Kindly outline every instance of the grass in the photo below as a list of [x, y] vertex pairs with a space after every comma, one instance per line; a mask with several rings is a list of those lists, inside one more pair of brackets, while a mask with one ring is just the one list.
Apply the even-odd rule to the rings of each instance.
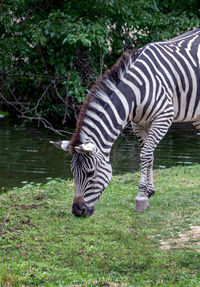
[[[143, 213], [139, 214], [134, 211], [139, 173], [115, 176], [111, 183], [97, 203], [94, 215], [88, 218], [76, 218], [71, 213], [74, 186], [71, 181], [55, 180], [51, 181], [45, 185], [37, 186], [29, 184], [22, 188], [13, 190], [5, 194], [0, 195], [0, 286], [49, 286], [86, 287], [109, 286], [113, 287], [126, 286], [200, 286], [200, 232], [198, 232], [200, 225], [200, 183], [199, 172], [200, 166], [196, 165], [192, 167], [180, 167], [155, 171], [155, 182], [156, 194], [150, 201], [150, 207]], [[194, 238], [191, 230], [192, 226], [198, 230]]]

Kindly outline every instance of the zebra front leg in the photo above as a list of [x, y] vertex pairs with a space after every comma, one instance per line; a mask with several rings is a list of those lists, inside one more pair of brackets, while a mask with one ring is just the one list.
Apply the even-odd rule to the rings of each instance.
[[141, 162], [141, 175], [139, 184], [138, 188], [139, 188], [138, 196], [144, 197], [145, 196], [149, 198], [155, 193], [154, 189], [153, 176], [153, 154], [154, 150], [150, 150], [152, 149], [144, 145], [144, 148], [142, 148], [140, 156]]
[[[147, 166], [147, 171], [146, 170], [144, 171], [145, 175], [141, 177], [140, 183], [139, 186], [139, 191], [137, 196], [136, 197], [136, 211], [139, 212], [143, 211], [147, 208], [148, 204], [148, 198], [147, 187], [146, 176], [147, 178], [147, 179], [152, 177], [151, 176], [152, 172], [149, 170], [150, 166], [148, 168]], [[141, 149], [142, 149], [145, 144], [148, 137], [148, 134], [150, 126], [149, 124], [143, 125], [137, 125], [135, 124], [134, 123], [133, 128], [138, 139], [140, 143]]]
[[[152, 169], [153, 157], [153, 150], [152, 150], [145, 144], [141, 151], [140, 158], [141, 156], [141, 176], [139, 184], [139, 191], [137, 196], [136, 197], [136, 208], [135, 208], [137, 212], [141, 212], [145, 210], [148, 207], [149, 203], [149, 198], [154, 191], [152, 187], [153, 187]], [[149, 185], [149, 180], [151, 181], [151, 185]]]
[[136, 198], [136, 211], [143, 211], [147, 208], [148, 204], [148, 199], [155, 193], [154, 189], [153, 178], [153, 156], [155, 148], [167, 132], [172, 122], [173, 118], [173, 108], [169, 106], [162, 115], [158, 117], [153, 121], [149, 131], [148, 136], [143, 147], [142, 147], [140, 156], [141, 158], [141, 176], [139, 184], [139, 190], [138, 195]]
[[148, 198], [149, 198], [155, 194], [154, 186], [153, 175], [153, 163], [154, 157], [152, 154], [152, 159], [147, 169], [147, 187], [146, 191]]
[[[140, 143], [140, 145], [141, 149], [142, 149], [148, 137], [148, 133], [149, 131], [150, 125], [141, 125], [133, 124], [133, 129]], [[146, 175], [147, 174], [143, 175], [142, 174], [139, 186], [138, 185], [139, 189], [138, 197], [146, 197], [147, 195], [147, 188]], [[142, 170], [145, 168], [141, 168]]]

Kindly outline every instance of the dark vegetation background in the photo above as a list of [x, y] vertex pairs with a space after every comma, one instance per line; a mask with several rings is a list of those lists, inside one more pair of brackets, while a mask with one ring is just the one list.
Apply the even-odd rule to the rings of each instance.
[[49, 128], [57, 124], [65, 126], [74, 125], [80, 106], [89, 90], [99, 76], [113, 64], [117, 61], [123, 51], [127, 49], [136, 49], [150, 42], [167, 39], [182, 33], [199, 25], [199, 1], [195, 0], [95, 0], [1, 0], [0, 5], [0, 110], [8, 111], [22, 118], [25, 122], [34, 121]]

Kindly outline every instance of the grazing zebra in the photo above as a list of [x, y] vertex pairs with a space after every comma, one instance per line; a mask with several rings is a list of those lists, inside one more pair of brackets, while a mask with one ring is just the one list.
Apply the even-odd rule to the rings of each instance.
[[72, 212], [77, 216], [92, 215], [94, 205], [110, 181], [112, 174], [112, 170], [109, 160], [111, 148], [117, 137], [129, 122], [133, 124], [135, 133], [139, 140], [141, 147], [141, 176], [139, 184], [138, 198], [144, 198], [148, 200], [154, 193], [153, 174], [153, 156], [155, 148], [167, 132], [172, 122], [184, 122], [191, 121], [196, 128], [200, 130], [200, 29], [196, 29], [167, 41], [151, 43], [134, 52], [124, 53], [118, 61], [95, 85], [83, 104], [77, 123], [75, 132], [72, 137], [71, 141], [51, 142], [63, 149], [68, 151], [73, 155], [71, 167], [75, 180], [76, 191], [72, 208]]

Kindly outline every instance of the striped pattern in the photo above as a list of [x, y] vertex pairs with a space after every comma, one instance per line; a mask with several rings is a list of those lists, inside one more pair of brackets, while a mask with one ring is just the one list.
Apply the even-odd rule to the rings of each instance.
[[84, 201], [89, 208], [94, 205], [101, 194], [110, 181], [112, 172], [111, 165], [102, 158], [102, 154], [97, 151], [93, 156], [86, 155], [75, 153], [72, 160], [71, 167], [75, 180], [76, 191], [75, 198], [84, 198]]
[[[75, 199], [81, 195], [88, 206], [93, 206], [99, 197], [103, 190], [108, 184], [111, 178], [112, 171], [109, 162], [109, 157], [112, 146], [118, 136], [128, 123], [132, 122], [136, 134], [141, 144], [141, 176], [139, 184], [139, 196], [150, 196], [154, 194], [153, 177], [153, 156], [155, 148], [167, 132], [172, 122], [184, 122], [191, 121], [197, 129], [200, 129], [200, 29], [196, 29], [170, 40], [162, 42], [158, 42], [149, 44], [135, 52], [124, 54], [115, 66], [109, 71], [105, 75], [96, 85], [88, 96], [80, 114], [76, 130], [71, 142], [71, 152], [73, 153], [72, 168], [74, 174], [76, 186], [76, 192]], [[74, 151], [75, 145], [91, 141], [98, 148], [94, 155], [79, 154]]]

